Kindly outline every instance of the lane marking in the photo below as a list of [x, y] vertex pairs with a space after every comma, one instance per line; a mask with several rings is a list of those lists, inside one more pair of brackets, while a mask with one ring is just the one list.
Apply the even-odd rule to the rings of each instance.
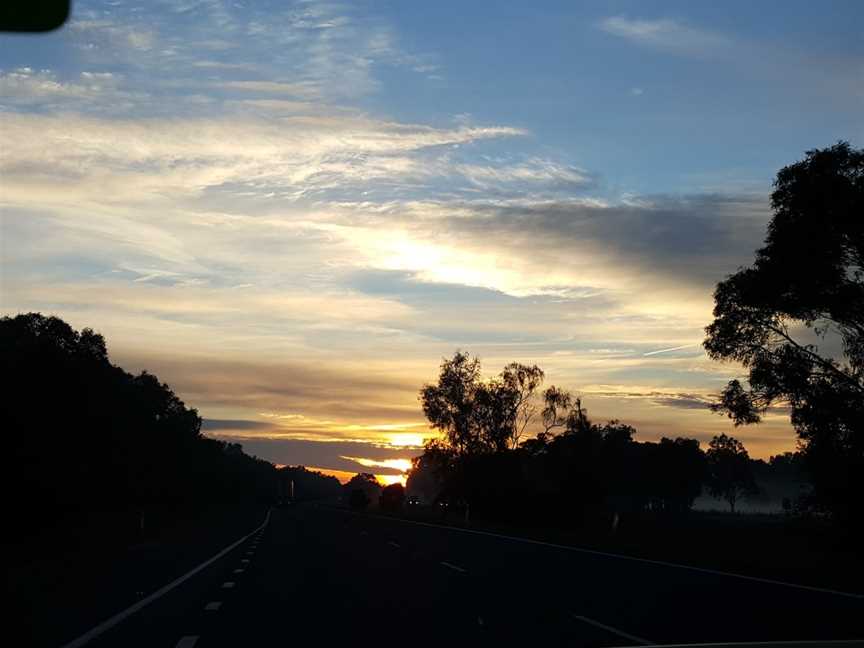
[[233, 573], [237, 574], [242, 573], [245, 571], [243, 568], [238, 568], [233, 570]]
[[467, 573], [467, 570], [460, 567], [447, 562], [441, 561], [440, 564], [452, 570], [462, 573]]
[[215, 611], [219, 609], [221, 607], [222, 603], [221, 601], [215, 601], [207, 603], [204, 609], [207, 611]]
[[193, 648], [196, 644], [200, 636], [195, 636], [185, 636], [180, 639], [177, 643], [175, 648]]
[[246, 564], [250, 563], [250, 560], [246, 558], [242, 558], [244, 559], [241, 559], [241, 563], [245, 563]]
[[584, 616], [571, 613], [571, 616], [575, 619], [593, 626], [597, 627], [622, 638], [640, 645], [655, 645], [654, 643], [642, 638], [633, 635], [620, 630]]
[[828, 640], [824, 641], [802, 640], [786, 641], [726, 642], [674, 644], [659, 644], [664, 648], [827, 648], [831, 647], [840, 648], [846, 647], [851, 648], [859, 648], [862, 644], [862, 640]]
[[230, 589], [235, 587], [235, 582], [231, 581], [227, 581], [222, 584], [222, 588], [225, 589]]
[[198, 565], [188, 572], [132, 605], [99, 624], [75, 639], [65, 644], [60, 648], [79, 648], [118, 624], [147, 605], [161, 597], [210, 565], [244, 542], [254, 533], [266, 527], [270, 518], [270, 511], [269, 509], [261, 525], [251, 532], [223, 549], [209, 559]]
[[394, 541], [389, 541], [387, 544], [395, 548], [401, 548], [401, 545], [400, 545]]
[[[548, 547], [572, 552], [643, 563], [739, 579], [814, 592], [839, 596], [861, 600], [864, 599], [864, 594], [848, 592], [800, 584], [712, 569], [674, 563], [659, 560], [643, 558], [559, 544], [526, 538], [522, 538], [489, 532], [435, 524], [412, 520], [366, 514], [366, 517], [427, 527], [454, 532], [492, 537], [510, 541]], [[330, 508], [335, 512], [354, 515], [364, 515], [352, 511]]]

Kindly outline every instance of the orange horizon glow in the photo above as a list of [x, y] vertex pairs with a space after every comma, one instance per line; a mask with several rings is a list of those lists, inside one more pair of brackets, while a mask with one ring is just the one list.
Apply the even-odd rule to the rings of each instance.
[[[326, 475], [335, 477], [344, 485], [353, 477], [359, 473], [316, 466], [305, 466], [309, 471], [316, 471]], [[404, 487], [407, 482], [407, 472], [400, 475], [384, 474], [373, 474], [377, 481], [383, 486], [389, 485], [395, 483], [401, 483]]]

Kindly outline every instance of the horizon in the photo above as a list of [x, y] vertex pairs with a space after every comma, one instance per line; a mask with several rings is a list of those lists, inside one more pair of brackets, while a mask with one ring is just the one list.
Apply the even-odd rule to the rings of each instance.
[[431, 6], [307, 3], [238, 6], [209, 2], [150, 6], [147, 15], [125, 3], [75, 2], [70, 22], [54, 34], [6, 38], [18, 45], [0, 51], [0, 122], [5, 140], [2, 160], [3, 315], [37, 310], [104, 334], [113, 361], [128, 371], [152, 371], [203, 417], [206, 435], [232, 441], [265, 460], [340, 474], [367, 472], [394, 479], [432, 433], [417, 400], [422, 384], [434, 381], [441, 360], [460, 348], [480, 357], [487, 377], [514, 361], [540, 365], [549, 384], [577, 391], [596, 423], [614, 418], [636, 427], [638, 441], [733, 434], [759, 459], [796, 448], [787, 412], [773, 411], [757, 426], [738, 428], [706, 407], [739, 367], [710, 361], [701, 346], [716, 283], [750, 262], [764, 240], [773, 174], [811, 149], [843, 140], [864, 143], [862, 4], [837, 2], [830, 13], [805, 3], [735, 3], [724, 7], [633, 3], [527, 6], [441, 3]]

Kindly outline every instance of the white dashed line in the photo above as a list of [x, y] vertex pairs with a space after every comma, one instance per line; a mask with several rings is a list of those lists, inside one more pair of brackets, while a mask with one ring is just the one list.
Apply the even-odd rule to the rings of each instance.
[[[186, 573], [134, 604], [118, 613], [66, 644], [61, 648], [80, 648], [130, 616], [147, 605], [161, 597], [243, 543], [258, 530], [256, 529], [223, 549], [213, 556]], [[269, 510], [263, 522], [258, 529], [262, 529], [268, 524], [270, 517]]]
[[224, 589], [228, 589], [236, 587], [235, 586], [235, 582], [229, 581], [227, 581], [222, 584], [222, 588]]
[[387, 544], [395, 548], [401, 548], [401, 545], [393, 541], [389, 541]]
[[176, 643], [176, 648], [193, 648], [196, 644], [200, 636], [184, 636]]
[[451, 564], [447, 562], [441, 561], [440, 564], [452, 570], [462, 573], [467, 573], [467, 570], [455, 565]]
[[597, 627], [622, 638], [640, 645], [654, 645], [653, 643], [647, 640], [630, 634], [589, 618], [584, 616], [578, 615], [571, 613], [573, 618], [593, 626]]
[[250, 560], [245, 558], [243, 558], [242, 560], [241, 558], [241, 563], [245, 563], [246, 564], [250, 563]]
[[233, 570], [233, 573], [238, 574], [243, 573], [245, 570], [242, 568], [238, 568]]
[[215, 611], [219, 609], [221, 607], [222, 603], [221, 601], [215, 601], [207, 603], [204, 609], [207, 611]]

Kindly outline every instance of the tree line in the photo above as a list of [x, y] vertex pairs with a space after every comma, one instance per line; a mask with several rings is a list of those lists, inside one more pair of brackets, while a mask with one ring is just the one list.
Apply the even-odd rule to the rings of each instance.
[[[566, 520], [576, 524], [648, 510], [673, 516], [688, 511], [705, 486], [711, 494], [726, 501], [733, 513], [738, 502], [756, 491], [752, 460], [740, 441], [725, 435], [715, 436], [704, 452], [696, 438], [663, 438], [656, 442], [636, 442], [636, 429], [615, 419], [602, 424], [592, 422], [581, 399], [554, 385], [539, 391], [545, 376], [540, 367], [510, 363], [497, 377], [482, 379], [480, 360], [460, 351], [442, 362], [437, 383], [424, 386], [419, 395], [425, 415], [441, 436], [426, 443], [423, 454], [415, 458], [408, 482], [408, 492], [426, 492], [447, 505], [470, 506], [473, 511], [487, 516], [517, 520]], [[523, 439], [533, 423], [539, 425], [538, 433]]]
[[277, 490], [277, 475], [272, 464], [245, 454], [239, 444], [208, 438], [201, 434], [202, 420], [196, 409], [188, 408], [167, 385], [146, 371], [134, 375], [111, 363], [103, 337], [87, 327], [79, 332], [62, 320], [33, 312], [0, 319], [0, 348], [4, 377], [2, 417], [6, 440], [2, 475], [6, 520], [36, 530], [61, 518], [72, 519], [102, 512], [126, 518], [131, 533], [150, 511], [179, 516], [190, 511], [269, 501]]
[[[713, 360], [737, 363], [746, 373], [728, 383], [712, 408], [729, 416], [736, 426], [758, 424], [770, 407], [787, 409], [798, 439], [798, 451], [755, 467], [779, 475], [791, 471], [806, 474], [813, 488], [786, 508], [829, 518], [839, 528], [859, 532], [864, 528], [864, 151], [842, 142], [830, 147], [808, 151], [804, 159], [779, 170], [771, 197], [772, 214], [765, 241], [752, 266], [742, 268], [719, 283], [714, 294], [714, 319], [706, 329], [705, 350]], [[444, 496], [496, 514], [561, 515], [583, 520], [617, 509], [687, 511], [704, 484], [734, 509], [738, 500], [754, 491], [753, 466], [740, 442], [724, 434], [714, 438], [704, 453], [695, 439], [662, 439], [657, 443], [635, 443], [633, 428], [614, 420], [602, 425], [591, 423], [580, 399], [554, 386], [538, 393], [545, 374], [538, 367], [511, 363], [496, 378], [481, 380], [479, 360], [459, 352], [442, 364], [437, 384], [426, 385], [420, 392], [423, 412], [442, 438], [430, 441], [414, 463], [410, 486], [428, 489], [439, 485]], [[523, 438], [532, 419], [541, 427], [535, 438]]]

